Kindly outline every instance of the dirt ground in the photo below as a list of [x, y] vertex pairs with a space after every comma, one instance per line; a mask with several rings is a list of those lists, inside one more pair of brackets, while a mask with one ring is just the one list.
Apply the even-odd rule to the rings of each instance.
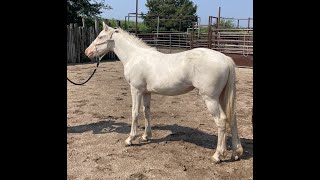
[[[123, 76], [123, 67], [120, 61], [102, 62], [93, 78], [86, 84], [82, 86], [76, 86], [68, 82], [67, 89], [67, 117], [68, 121], [67, 134], [67, 179], [95, 180], [110, 179], [247, 179], [253, 179], [253, 139], [251, 117], [252, 119], [252, 90], [253, 82], [252, 69], [236, 68], [237, 82], [237, 114], [239, 135], [244, 149], [244, 153], [240, 161], [226, 161], [215, 165], [210, 158], [215, 152], [217, 140], [217, 128], [202, 99], [195, 90], [183, 95], [175, 96], [164, 96], [152, 94], [151, 105], [151, 121], [153, 137], [150, 143], [140, 142], [144, 126], [144, 121], [142, 112], [139, 119], [139, 137], [134, 142], [134, 146], [126, 147], [123, 143], [130, 133], [131, 115], [131, 100], [130, 89]], [[82, 82], [90, 76], [97, 64], [68, 65], [68, 77], [77, 82]], [[231, 155], [230, 138], [228, 144], [229, 156]]]

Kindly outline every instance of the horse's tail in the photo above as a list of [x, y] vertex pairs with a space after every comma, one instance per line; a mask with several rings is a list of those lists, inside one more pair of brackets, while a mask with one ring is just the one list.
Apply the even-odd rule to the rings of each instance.
[[[228, 56], [225, 56], [225, 58], [228, 63], [229, 69], [229, 73], [227, 82], [222, 93], [220, 97], [220, 102], [221, 106], [227, 117], [227, 124], [231, 126], [236, 125], [235, 105], [236, 95], [235, 91], [236, 87], [235, 64], [232, 58]], [[226, 129], [230, 132], [229, 128]]]
[[[236, 81], [235, 68], [235, 64], [232, 58], [227, 56], [225, 58], [228, 63], [229, 69], [229, 74], [227, 82], [223, 91], [220, 97], [220, 102], [221, 106], [227, 117], [227, 127], [229, 124], [229, 129], [230, 127], [231, 128], [232, 138], [232, 146], [233, 152], [232, 156], [236, 161], [243, 153], [243, 149], [238, 135], [237, 124], [236, 116], [235, 111], [236, 105], [235, 107], [236, 99]], [[230, 132], [228, 128], [227, 130]]]

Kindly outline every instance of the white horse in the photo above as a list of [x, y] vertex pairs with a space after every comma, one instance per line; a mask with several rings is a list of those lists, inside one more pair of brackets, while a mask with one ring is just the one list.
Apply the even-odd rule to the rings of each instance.
[[126, 81], [130, 84], [132, 99], [132, 123], [130, 135], [125, 141], [126, 145], [131, 145], [133, 140], [137, 137], [137, 122], [141, 101], [143, 98], [143, 110], [145, 118], [145, 130], [142, 136], [142, 140], [148, 140], [152, 137], [150, 122], [150, 105], [151, 93], [171, 96], [180, 95], [189, 92], [195, 88], [199, 88], [199, 93], [203, 98], [208, 109], [218, 127], [218, 138], [216, 151], [212, 157], [215, 163], [219, 163], [227, 154], [226, 147], [226, 123], [228, 123], [231, 129], [232, 139], [232, 158], [236, 160], [242, 155], [243, 151], [238, 135], [235, 111], [235, 64], [231, 58], [219, 52], [210, 49], [202, 48], [197, 48], [179, 53], [171, 54], [164, 54], [149, 46], [139, 39], [123, 30], [109, 27], [103, 23], [103, 29], [89, 47], [85, 50], [85, 54], [91, 59], [105, 55], [108, 51], [113, 51], [124, 65], [124, 74]]

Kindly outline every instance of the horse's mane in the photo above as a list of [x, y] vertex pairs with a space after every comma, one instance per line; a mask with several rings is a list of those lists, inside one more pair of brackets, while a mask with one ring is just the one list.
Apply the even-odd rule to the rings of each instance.
[[116, 28], [120, 30], [118, 31], [127, 39], [134, 42], [136, 45], [142, 48], [144, 48], [152, 50], [156, 50], [156, 48], [154, 47], [152, 47], [148, 45], [141, 39], [137, 38], [137, 37], [130, 34], [126, 31], [120, 28]]

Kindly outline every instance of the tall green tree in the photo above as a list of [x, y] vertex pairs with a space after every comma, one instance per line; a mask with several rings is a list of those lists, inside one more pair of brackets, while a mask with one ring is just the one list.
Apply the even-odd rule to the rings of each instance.
[[156, 30], [157, 24], [157, 18], [166, 20], [160, 20], [160, 30], [169, 31], [186, 31], [188, 27], [192, 27], [192, 22], [197, 21], [197, 14], [196, 16], [197, 6], [192, 1], [188, 0], [147, 0], [146, 5], [148, 12], [142, 16], [146, 25], [152, 30]]
[[[228, 20], [220, 19], [220, 24], [219, 22], [220, 29], [226, 29], [235, 28], [235, 26], [231, 20]], [[214, 23], [214, 26], [216, 26], [216, 23]]]
[[72, 23], [76, 23], [81, 24], [82, 22], [81, 18], [83, 17], [88, 18], [92, 18], [101, 14], [103, 9], [112, 9], [110, 5], [105, 4], [104, 0], [97, 1], [83, 0], [67, 0], [67, 24]]

